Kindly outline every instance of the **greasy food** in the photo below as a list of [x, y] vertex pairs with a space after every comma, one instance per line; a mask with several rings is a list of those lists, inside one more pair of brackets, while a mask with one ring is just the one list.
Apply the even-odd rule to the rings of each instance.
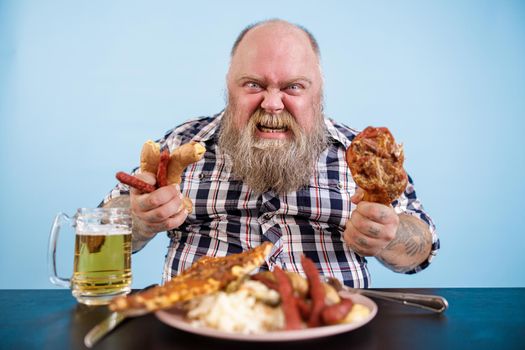
[[187, 166], [200, 160], [203, 156], [206, 150], [204, 146], [194, 141], [190, 141], [190, 142], [182, 145], [173, 151], [170, 155], [167, 173], [167, 180], [168, 184], [181, 184], [181, 176], [183, 171]]
[[141, 151], [140, 160], [140, 168], [144, 173], [144, 171], [149, 172], [155, 174], [157, 173], [158, 166], [160, 158], [160, 144], [151, 140], [147, 140], [144, 144]]
[[[263, 333], [275, 331], [294, 331], [313, 327], [326, 326], [347, 323], [352, 323], [367, 317], [371, 313], [368, 308], [359, 304], [354, 304], [352, 300], [340, 297], [332, 286], [323, 282], [314, 262], [304, 256], [301, 259], [306, 278], [294, 272], [284, 272], [279, 266], [275, 266], [273, 272], [260, 272], [245, 279], [233, 287], [229, 286], [225, 290], [195, 298], [181, 306], [185, 313], [185, 319], [195, 327], [207, 327], [227, 332], [244, 333]], [[312, 322], [313, 317], [316, 321]]]
[[272, 243], [266, 242], [255, 248], [244, 252], [223, 257], [203, 257], [186, 270], [161, 286], [155, 287], [136, 294], [116, 298], [110, 303], [109, 308], [114, 311], [121, 311], [132, 314], [146, 311], [150, 312], [171, 307], [180, 302], [188, 301], [196, 297], [213, 293], [224, 289], [233, 282], [239, 281], [249, 273], [263, 264], [272, 247]]
[[[148, 172], [156, 175], [156, 186], [152, 186], [133, 176], [121, 171], [116, 174], [116, 178], [122, 183], [137, 189], [143, 193], [150, 193], [158, 188], [173, 184], [181, 184], [181, 174], [187, 166], [202, 159], [206, 150], [204, 146], [199, 143], [192, 141], [182, 145], [170, 153], [166, 147], [161, 153], [160, 144], [149, 140], [143, 145], [140, 157], [140, 168], [142, 172]], [[183, 200], [183, 205], [190, 214], [193, 208], [193, 204], [189, 198], [185, 197]]]
[[294, 297], [294, 291], [291, 283], [287, 275], [280, 267], [276, 266], [273, 272], [277, 283], [277, 289], [281, 297], [281, 308], [283, 312], [285, 321], [285, 330], [292, 330], [301, 329], [302, 325], [301, 314], [297, 305], [297, 301]]
[[396, 144], [394, 138], [388, 129], [384, 127], [373, 127], [369, 126], [355, 137], [346, 152], [346, 160], [356, 184], [365, 191], [363, 200], [388, 205], [398, 198], [402, 194], [406, 188], [408, 180], [407, 175], [403, 167], [404, 157], [403, 149], [402, 145]]

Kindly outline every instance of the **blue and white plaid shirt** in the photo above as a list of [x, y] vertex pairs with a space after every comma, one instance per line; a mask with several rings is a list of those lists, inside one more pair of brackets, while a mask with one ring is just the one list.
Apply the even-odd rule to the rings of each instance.
[[[159, 142], [171, 151], [179, 146], [192, 140], [202, 143], [207, 149], [202, 160], [189, 166], [182, 175], [181, 192], [193, 201], [194, 209], [181, 227], [167, 232], [171, 240], [166, 257], [163, 275], [164, 282], [185, 269], [202, 256], [222, 256], [253, 248], [265, 241], [270, 241], [275, 245], [262, 269], [272, 269], [276, 264], [284, 269], [302, 273], [301, 255], [305, 255], [313, 260], [322, 274], [338, 278], [350, 286], [366, 288], [370, 286], [370, 277], [366, 259], [350, 249], [343, 241], [343, 232], [354, 206], [350, 199], [356, 188], [345, 160], [345, 151], [357, 132], [325, 117], [325, 122], [329, 136], [329, 146], [320, 156], [309, 184], [295, 192], [280, 196], [272, 191], [257, 195], [231, 172], [231, 163], [218, 146], [218, 134], [222, 113], [210, 117], [204, 117], [189, 121], [169, 131]], [[393, 205], [397, 213], [404, 213], [416, 216], [427, 223], [432, 234], [432, 251], [427, 261], [408, 273], [414, 273], [426, 268], [440, 246], [434, 225], [416, 196], [411, 177], [405, 192]], [[130, 192], [126, 185], [118, 184], [105, 199], [104, 203], [116, 197]]]

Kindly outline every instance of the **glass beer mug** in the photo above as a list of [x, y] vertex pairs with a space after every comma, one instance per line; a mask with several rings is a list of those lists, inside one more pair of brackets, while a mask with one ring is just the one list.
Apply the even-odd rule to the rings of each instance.
[[[132, 276], [131, 271], [131, 234], [132, 224], [130, 210], [125, 208], [79, 208], [73, 218], [61, 212], [55, 216], [49, 239], [48, 262], [51, 282], [56, 285], [71, 288], [73, 296], [81, 303], [89, 305], [100, 305], [107, 304], [113, 297], [130, 293]], [[61, 227], [66, 224], [75, 228], [75, 243], [73, 277], [69, 278], [62, 278], [57, 275], [56, 257], [57, 243]]]

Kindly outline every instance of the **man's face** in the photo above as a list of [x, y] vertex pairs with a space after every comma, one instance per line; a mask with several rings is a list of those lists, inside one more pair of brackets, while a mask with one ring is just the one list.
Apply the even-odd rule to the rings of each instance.
[[250, 30], [239, 45], [233, 58], [228, 75], [228, 105], [224, 114], [219, 143], [220, 147], [232, 158], [232, 171], [239, 176], [255, 191], [261, 193], [271, 189], [280, 193], [291, 192], [308, 183], [315, 166], [316, 159], [326, 146], [325, 127], [321, 111], [322, 81], [317, 57], [304, 33], [295, 28], [278, 23], [272, 23]]
[[[318, 58], [313, 49], [305, 33], [294, 27], [280, 23], [271, 23], [253, 29], [247, 33], [239, 45], [232, 59], [227, 81], [229, 104], [235, 107], [234, 123], [240, 129], [244, 128], [255, 111], [259, 108], [263, 109], [266, 113], [277, 116], [286, 111], [292, 115], [298, 125], [307, 133], [311, 132], [320, 109], [322, 92], [322, 80]], [[288, 139], [292, 137], [289, 131], [266, 125], [259, 125], [255, 137], [262, 139]]]

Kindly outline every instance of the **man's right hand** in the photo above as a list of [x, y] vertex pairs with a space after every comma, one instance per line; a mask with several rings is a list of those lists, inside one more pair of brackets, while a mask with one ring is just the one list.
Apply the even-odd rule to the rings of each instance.
[[[179, 227], [185, 220], [188, 214], [182, 203], [182, 196], [179, 185], [169, 185], [160, 188], [151, 193], [143, 193], [136, 189], [130, 187], [130, 206], [133, 216], [133, 221], [134, 231], [138, 230], [143, 237], [151, 238], [159, 232], [170, 230]], [[134, 175], [147, 183], [154, 185], [156, 181], [155, 175], [151, 173], [146, 172]]]

